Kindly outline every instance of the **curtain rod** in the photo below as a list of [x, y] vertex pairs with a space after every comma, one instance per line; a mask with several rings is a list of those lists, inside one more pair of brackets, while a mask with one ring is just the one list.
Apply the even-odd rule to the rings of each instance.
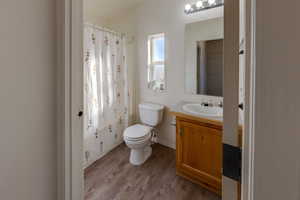
[[87, 23], [83, 24], [86, 26], [90, 26], [91, 27], [99, 30], [102, 31], [117, 35], [124, 36], [126, 35], [123, 33], [119, 33], [115, 31], [111, 30], [107, 28], [97, 26], [92, 24]]

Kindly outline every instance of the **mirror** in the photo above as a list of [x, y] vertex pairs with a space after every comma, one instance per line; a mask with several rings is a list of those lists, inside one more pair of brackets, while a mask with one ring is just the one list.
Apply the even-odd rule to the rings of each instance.
[[198, 22], [186, 24], [185, 31], [185, 90], [187, 94], [203, 95], [216, 96], [223, 97], [223, 39], [224, 35], [223, 22], [223, 18], [216, 18], [212, 19]]

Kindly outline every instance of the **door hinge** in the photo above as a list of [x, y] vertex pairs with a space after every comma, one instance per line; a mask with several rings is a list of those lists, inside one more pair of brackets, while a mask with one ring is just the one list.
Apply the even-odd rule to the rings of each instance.
[[241, 182], [241, 176], [242, 158], [242, 153], [241, 148], [226, 144], [223, 144], [223, 175], [226, 177], [230, 178], [239, 182]]

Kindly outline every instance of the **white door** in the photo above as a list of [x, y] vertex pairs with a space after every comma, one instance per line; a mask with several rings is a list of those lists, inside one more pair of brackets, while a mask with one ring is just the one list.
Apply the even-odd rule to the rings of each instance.
[[237, 159], [232, 159], [240, 155], [238, 151], [239, 143], [238, 137], [239, 117], [239, 63], [240, 23], [240, 0], [224, 0], [224, 122], [223, 145], [223, 169], [222, 192], [222, 200], [235, 200], [239, 199], [238, 183], [236, 173], [237, 168], [235, 164]]

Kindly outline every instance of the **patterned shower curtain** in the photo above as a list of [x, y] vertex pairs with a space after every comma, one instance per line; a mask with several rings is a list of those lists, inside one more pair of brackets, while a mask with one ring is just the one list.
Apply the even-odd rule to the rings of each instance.
[[91, 164], [95, 161], [120, 144], [123, 140], [123, 132], [126, 127], [128, 127], [129, 113], [129, 93], [127, 75], [127, 71], [125, 51], [125, 37], [119, 34], [103, 31], [89, 25], [85, 25], [84, 32], [84, 108], [85, 112], [84, 123], [84, 147], [85, 167]]

